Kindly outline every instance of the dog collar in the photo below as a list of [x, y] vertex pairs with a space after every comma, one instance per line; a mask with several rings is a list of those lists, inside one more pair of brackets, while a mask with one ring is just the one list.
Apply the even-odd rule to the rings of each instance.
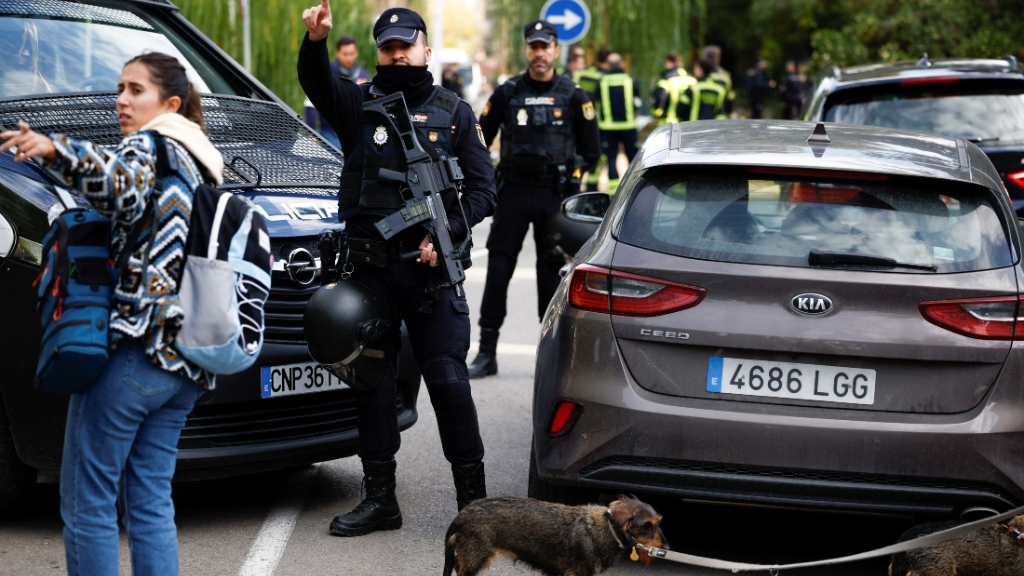
[[[621, 539], [612, 519], [611, 509], [607, 509], [604, 514], [604, 515], [608, 521], [608, 525], [611, 532], [620, 549], [626, 549], [627, 545], [623, 540], [633, 540], [623, 531]], [[631, 548], [635, 546], [635, 540], [632, 546], [628, 546]]]

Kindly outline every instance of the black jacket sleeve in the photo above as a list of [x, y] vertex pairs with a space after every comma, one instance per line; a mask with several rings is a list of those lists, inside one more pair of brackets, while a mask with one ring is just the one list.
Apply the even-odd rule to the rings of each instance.
[[345, 155], [349, 157], [359, 141], [361, 129], [362, 91], [355, 83], [348, 79], [334, 76], [331, 72], [326, 45], [326, 39], [318, 42], [309, 41], [308, 31], [299, 50], [297, 69], [300, 85], [324, 121], [328, 122], [338, 135]]
[[486, 146], [490, 147], [500, 128], [505, 116], [505, 109], [507, 101], [505, 94], [504, 84], [502, 84], [491, 95], [481, 115], [480, 122]]
[[[601, 154], [600, 145], [600, 136], [594, 107], [586, 93], [583, 89], [577, 86], [571, 101], [573, 109], [573, 127], [576, 144], [576, 153], [581, 156], [586, 164], [584, 171], [590, 171], [597, 163]], [[588, 112], [592, 116], [589, 120], [585, 117]]]
[[452, 151], [457, 157], [464, 176], [465, 191], [462, 197], [462, 204], [466, 212], [466, 223], [461, 222], [456, 218], [449, 218], [454, 239], [465, 237], [466, 230], [457, 229], [467, 223], [470, 228], [492, 214], [496, 205], [496, 190], [494, 178], [494, 169], [488, 149], [481, 140], [483, 133], [469, 105], [464, 101], [460, 101], [454, 113], [454, 129], [452, 137]]

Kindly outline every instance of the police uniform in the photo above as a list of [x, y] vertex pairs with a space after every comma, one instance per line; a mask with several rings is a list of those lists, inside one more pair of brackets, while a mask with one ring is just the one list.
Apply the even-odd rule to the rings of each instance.
[[[493, 93], [480, 119], [485, 141], [489, 145], [501, 130], [500, 193], [487, 244], [489, 254], [487, 276], [481, 310], [481, 341], [480, 354], [470, 367], [471, 378], [496, 373], [494, 353], [499, 330], [506, 315], [508, 286], [528, 228], [532, 223], [537, 253], [538, 316], [542, 315], [560, 280], [556, 266], [548, 262], [543, 252], [544, 226], [548, 218], [558, 210], [563, 197], [577, 192], [570, 189], [574, 169], [585, 171], [597, 161], [599, 155], [596, 111], [583, 90], [569, 79], [556, 74], [551, 82], [536, 81], [527, 73], [510, 79]], [[544, 21], [535, 21], [526, 26], [527, 45], [538, 40], [549, 44], [557, 39], [554, 26]], [[582, 158], [583, 166], [573, 165], [578, 154]]]
[[[404, 320], [437, 417], [444, 454], [453, 467], [460, 505], [464, 495], [459, 483], [461, 469], [476, 480], [476, 495], [483, 493], [483, 447], [467, 374], [466, 359], [470, 336], [469, 308], [461, 285], [441, 291], [426, 313], [423, 309], [425, 288], [437, 283], [440, 268], [398, 259], [399, 254], [416, 249], [427, 232], [417, 226], [384, 242], [373, 224], [403, 207], [399, 186], [377, 180], [379, 170], [386, 168], [404, 172], [406, 164], [398, 136], [387, 121], [362, 109], [362, 102], [398, 91], [404, 92], [410, 115], [425, 148], [434, 147], [440, 155], [457, 156], [465, 176], [463, 197], [445, 198], [453, 243], [463, 240], [471, 227], [492, 213], [495, 204], [494, 169], [471, 107], [449, 91], [433, 85], [425, 66], [379, 66], [372, 82], [361, 85], [331, 75], [324, 41], [312, 42], [307, 35], [300, 49], [298, 67], [300, 84], [319, 112], [337, 129], [345, 157], [339, 201], [339, 220], [345, 221], [348, 243], [342, 254], [354, 268], [353, 279], [363, 283], [384, 302], [395, 327]], [[332, 534], [351, 536], [402, 525], [394, 495], [394, 456], [400, 445], [396, 403], [397, 355], [401, 340], [396, 329], [383, 345], [387, 365], [382, 383], [369, 392], [356, 392], [359, 430], [359, 456], [363, 459], [367, 498], [352, 513], [336, 518], [331, 527]], [[419, 15], [407, 8], [386, 9], [373, 28], [378, 47], [392, 39], [414, 44], [426, 27]]]
[[[577, 85], [583, 90], [591, 102], [596, 104], [599, 99], [599, 84], [602, 74], [601, 70], [594, 64], [584, 69], [573, 72], [572, 78]], [[591, 165], [586, 175], [586, 191], [597, 191], [600, 173], [608, 161], [602, 154], [596, 164]]]

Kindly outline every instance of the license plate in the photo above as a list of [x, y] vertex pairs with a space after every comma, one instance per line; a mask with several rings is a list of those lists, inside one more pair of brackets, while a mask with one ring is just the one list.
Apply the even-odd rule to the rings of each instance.
[[265, 366], [261, 368], [261, 397], [269, 398], [350, 388], [346, 384], [322, 366], [313, 362], [308, 362], [279, 366]]
[[793, 363], [717, 357], [711, 357], [708, 366], [707, 391], [714, 393], [769, 397], [783, 399], [849, 403], [871, 405], [874, 400], [876, 375], [874, 370]]

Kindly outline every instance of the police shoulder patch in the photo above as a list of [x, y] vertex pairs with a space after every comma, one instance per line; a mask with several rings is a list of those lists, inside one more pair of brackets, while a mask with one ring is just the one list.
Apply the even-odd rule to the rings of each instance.
[[481, 144], [482, 145], [486, 148], [487, 147], [484, 135], [483, 135], [481, 126], [478, 124], [476, 124], [476, 128], [479, 140]]
[[482, 112], [482, 116], [487, 116], [490, 110], [491, 106], [491, 104], [489, 100], [488, 102], [486, 102]]
[[589, 121], [594, 119], [596, 115], [593, 104], [592, 102], [587, 102], [582, 105], [582, 112], [585, 119]]

